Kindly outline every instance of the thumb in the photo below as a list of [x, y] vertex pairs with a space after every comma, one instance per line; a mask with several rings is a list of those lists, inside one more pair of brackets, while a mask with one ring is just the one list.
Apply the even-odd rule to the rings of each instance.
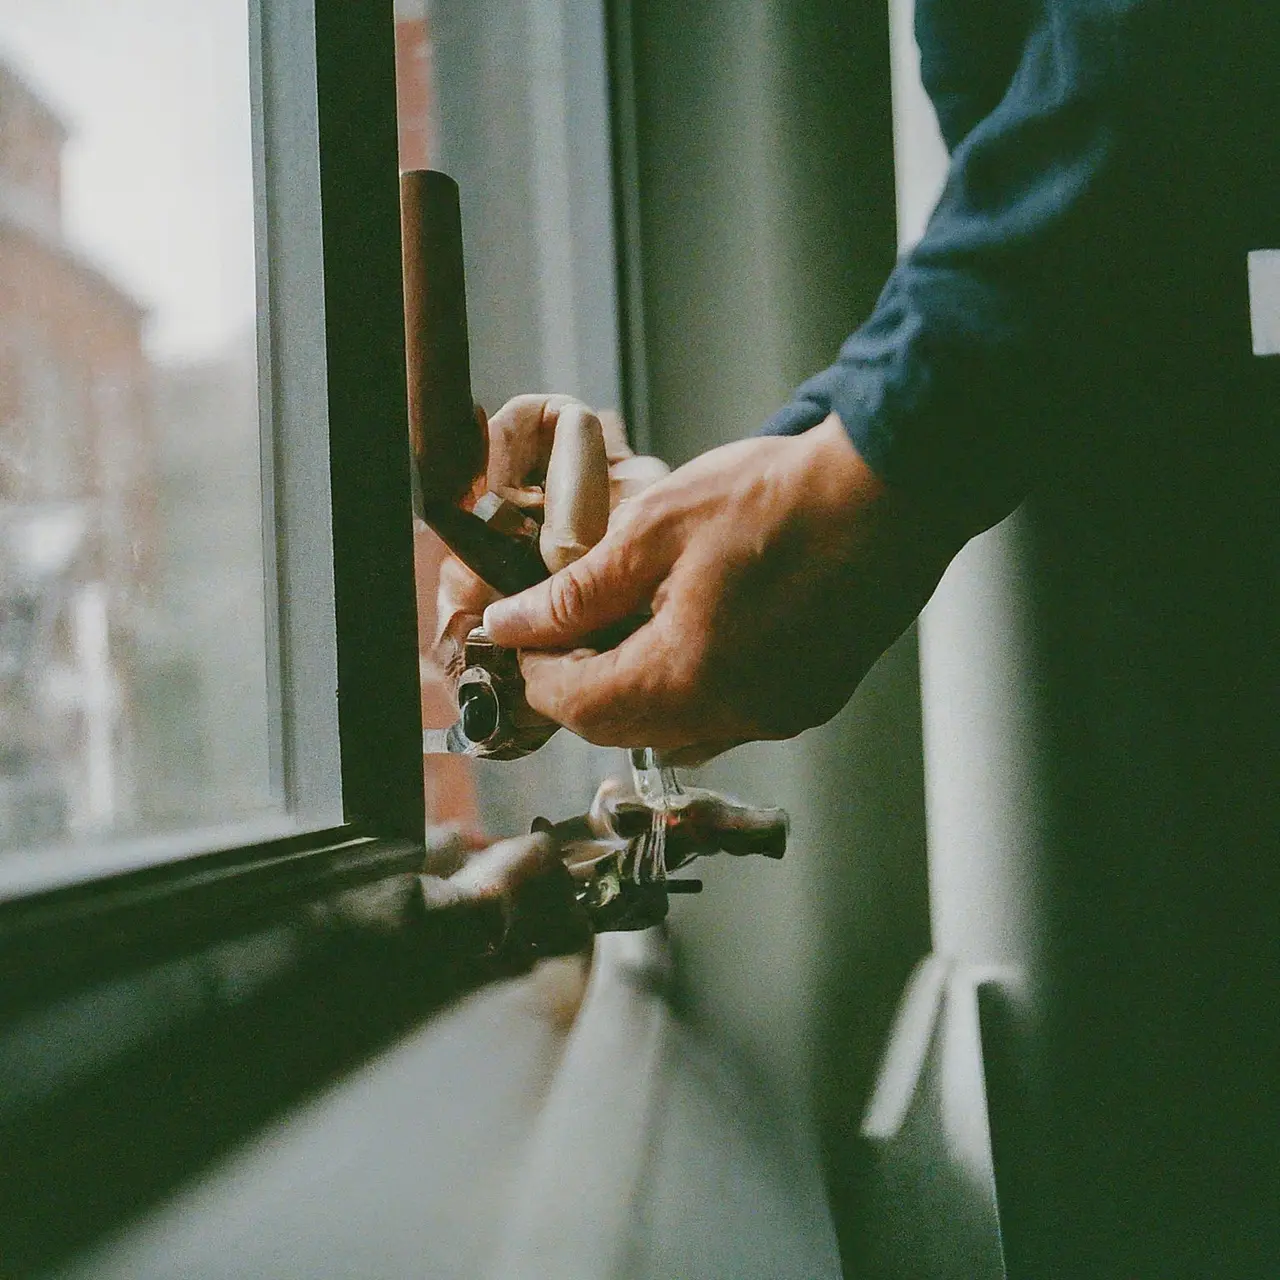
[[636, 573], [622, 540], [608, 536], [596, 547], [548, 579], [516, 595], [491, 603], [485, 611], [483, 625], [494, 642], [504, 647], [522, 649], [568, 649], [603, 628], [635, 614], [646, 606], [663, 574], [660, 565], [650, 566], [648, 572]]

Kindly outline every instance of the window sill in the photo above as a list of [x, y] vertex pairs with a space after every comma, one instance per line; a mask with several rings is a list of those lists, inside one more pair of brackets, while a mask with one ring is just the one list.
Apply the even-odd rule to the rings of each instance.
[[211, 850], [265, 846], [286, 840], [320, 835], [329, 828], [306, 828], [288, 815], [265, 813], [258, 817], [238, 822], [165, 833], [113, 838], [94, 843], [72, 843], [0, 852], [0, 909], [10, 901], [113, 876], [186, 860]]
[[421, 869], [425, 846], [408, 840], [380, 840], [352, 826], [181, 858], [78, 883], [72, 883], [0, 902], [0, 973], [7, 975], [0, 991], [0, 1011], [40, 1001], [87, 980], [95, 980], [157, 962], [224, 939], [238, 937], [278, 921], [282, 915], [333, 894], [393, 875]]

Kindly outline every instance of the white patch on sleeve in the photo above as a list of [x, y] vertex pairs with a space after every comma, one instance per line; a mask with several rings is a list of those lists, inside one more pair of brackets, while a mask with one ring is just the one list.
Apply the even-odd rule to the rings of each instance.
[[1248, 255], [1248, 275], [1253, 354], [1257, 356], [1280, 356], [1280, 249], [1251, 251]]

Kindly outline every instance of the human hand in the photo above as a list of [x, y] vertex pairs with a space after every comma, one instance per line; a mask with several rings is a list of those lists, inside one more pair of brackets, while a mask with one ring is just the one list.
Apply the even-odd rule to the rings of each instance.
[[[609, 512], [614, 512], [625, 501], [669, 471], [657, 458], [637, 455], [630, 449], [621, 419], [614, 413], [593, 411], [577, 399], [562, 395], [523, 395], [510, 400], [489, 420], [479, 411], [482, 429], [488, 432], [488, 460], [484, 486], [526, 512], [541, 514], [544, 506], [544, 484], [556, 439], [568, 434], [597, 428], [602, 436], [609, 481]], [[479, 623], [484, 609], [498, 595], [454, 556], [446, 556], [441, 564], [435, 602], [436, 629], [430, 659], [451, 686], [460, 674], [465, 637]], [[552, 546], [544, 535], [544, 555], [555, 568], [586, 547]]]
[[421, 901], [438, 925], [448, 931], [444, 937], [453, 953], [460, 955], [501, 957], [508, 963], [529, 963], [541, 957], [581, 951], [592, 945], [591, 918], [577, 899], [576, 885], [565, 862], [564, 849], [557, 838], [545, 831], [468, 848], [442, 847], [432, 851], [424, 873], [417, 877]]
[[[920, 610], [964, 537], [887, 488], [859, 456], [835, 415], [800, 437], [746, 440], [707, 452], [636, 496], [616, 512], [605, 538], [585, 556], [529, 591], [488, 605], [483, 625], [497, 644], [520, 649], [528, 703], [536, 710], [599, 745], [650, 745], [684, 760], [702, 759], [747, 740], [787, 738], [829, 719], [844, 705], [867, 670]], [[576, 646], [594, 632], [647, 609], [653, 616], [615, 648], [602, 653]]]

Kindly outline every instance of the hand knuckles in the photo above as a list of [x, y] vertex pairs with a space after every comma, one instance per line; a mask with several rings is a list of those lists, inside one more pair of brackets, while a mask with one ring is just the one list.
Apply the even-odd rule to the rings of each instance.
[[507, 400], [493, 417], [516, 420], [522, 417], [540, 417], [549, 404], [563, 398], [549, 393], [523, 393]]
[[638, 529], [647, 529], [656, 523], [661, 517], [661, 502], [659, 498], [655, 498], [652, 489], [645, 489], [635, 495], [629, 505], [629, 517], [635, 524]]
[[553, 576], [549, 581], [548, 592], [548, 612], [553, 625], [560, 630], [574, 626], [583, 614], [588, 601], [588, 592], [579, 575], [569, 569]]

